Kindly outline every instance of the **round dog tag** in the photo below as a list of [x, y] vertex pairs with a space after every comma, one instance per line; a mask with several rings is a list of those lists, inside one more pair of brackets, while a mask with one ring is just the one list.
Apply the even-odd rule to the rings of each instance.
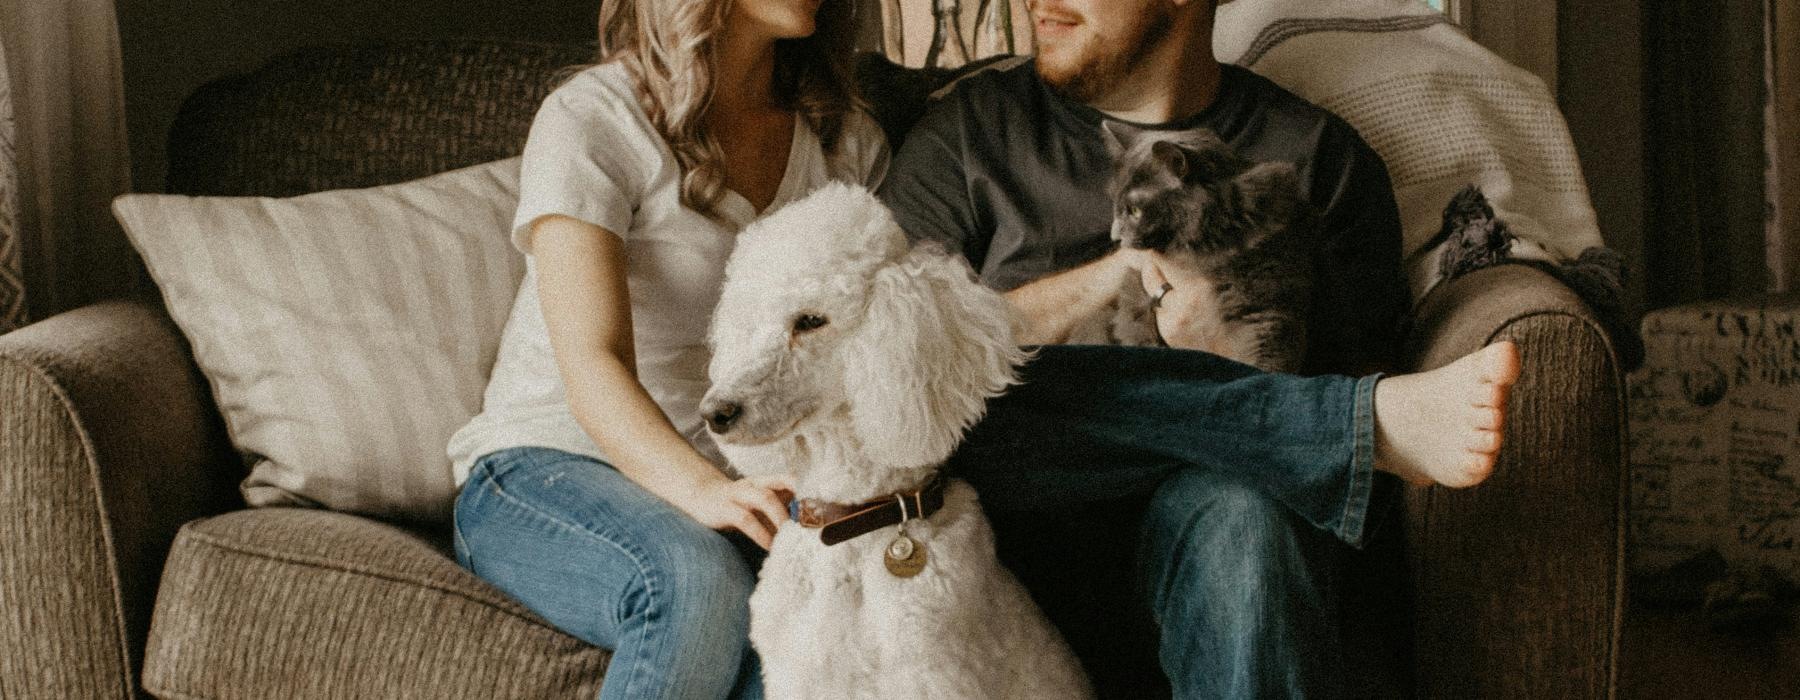
[[891, 542], [884, 552], [884, 565], [891, 574], [897, 577], [908, 578], [915, 576], [923, 570], [927, 560], [924, 544], [912, 540], [909, 536], [901, 535]]

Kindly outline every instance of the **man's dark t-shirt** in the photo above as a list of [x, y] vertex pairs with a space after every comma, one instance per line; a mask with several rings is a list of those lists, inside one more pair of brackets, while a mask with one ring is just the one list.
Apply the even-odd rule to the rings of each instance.
[[[965, 255], [986, 285], [1006, 292], [1048, 274], [1079, 266], [1109, 253], [1112, 209], [1106, 187], [1113, 167], [1101, 130], [1103, 113], [1055, 93], [1038, 78], [1032, 61], [1005, 64], [969, 75], [932, 104], [898, 150], [880, 193], [910, 237], [941, 242]], [[1407, 305], [1402, 275], [1398, 215], [1386, 170], [1379, 158], [1344, 121], [1241, 67], [1226, 65], [1217, 98], [1203, 112], [1171, 123], [1135, 126], [1160, 130], [1206, 127], [1252, 162], [1287, 161], [1297, 166], [1305, 196], [1318, 208], [1323, 228], [1305, 372], [1359, 373], [1390, 368], [1398, 346], [1398, 326]]]

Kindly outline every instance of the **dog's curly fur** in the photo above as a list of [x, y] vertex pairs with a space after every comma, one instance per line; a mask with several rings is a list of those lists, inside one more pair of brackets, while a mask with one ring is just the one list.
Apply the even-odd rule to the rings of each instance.
[[[830, 185], [746, 228], [739, 237], [711, 329], [711, 388], [701, 408], [738, 407], [733, 427], [715, 436], [734, 468], [747, 475], [790, 474], [798, 497], [854, 503], [918, 487], [942, 464], [991, 399], [1015, 381], [1014, 367], [1027, 358], [1012, 341], [1016, 320], [1002, 297], [976, 284], [966, 263], [931, 246], [911, 247], [885, 207], [859, 186]], [[892, 527], [831, 546], [822, 545], [818, 531], [787, 523], [780, 528], [751, 600], [751, 640], [762, 657], [767, 693], [773, 698], [927, 697], [934, 698], [1085, 698], [1092, 694], [1075, 658], [1024, 589], [996, 560], [991, 529], [967, 483], [950, 481], [942, 510], [907, 527], [929, 554], [922, 574], [900, 579], [884, 570], [883, 550], [896, 534]]]

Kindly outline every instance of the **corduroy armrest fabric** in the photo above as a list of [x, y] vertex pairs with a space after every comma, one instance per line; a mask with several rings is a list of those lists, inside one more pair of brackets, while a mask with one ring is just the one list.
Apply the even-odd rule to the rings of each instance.
[[1615, 696], [1622, 608], [1625, 469], [1622, 442], [1625, 424], [1621, 378], [1611, 342], [1576, 295], [1542, 271], [1510, 264], [1466, 275], [1436, 290], [1421, 303], [1408, 347], [1412, 370], [1437, 367], [1493, 341], [1509, 339], [1519, 344], [1524, 372], [1510, 400], [1510, 415], [1499, 467], [1489, 481], [1469, 490], [1415, 489], [1408, 494], [1408, 545], [1416, 597], [1416, 666], [1419, 697], [1518, 698]]
[[142, 693], [135, 679], [161, 569], [177, 528], [187, 520], [241, 505], [234, 486], [241, 474], [229, 450], [210, 398], [179, 333], [156, 307], [132, 302], [106, 302], [71, 311], [0, 337], [0, 650], [0, 698], [130, 698]]

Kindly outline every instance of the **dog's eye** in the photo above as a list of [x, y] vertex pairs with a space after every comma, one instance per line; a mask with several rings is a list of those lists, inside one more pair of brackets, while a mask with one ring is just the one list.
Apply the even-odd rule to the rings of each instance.
[[803, 314], [796, 317], [793, 323], [793, 331], [796, 333], [802, 333], [818, 329], [828, 324], [829, 320], [822, 316], [814, 314]]

